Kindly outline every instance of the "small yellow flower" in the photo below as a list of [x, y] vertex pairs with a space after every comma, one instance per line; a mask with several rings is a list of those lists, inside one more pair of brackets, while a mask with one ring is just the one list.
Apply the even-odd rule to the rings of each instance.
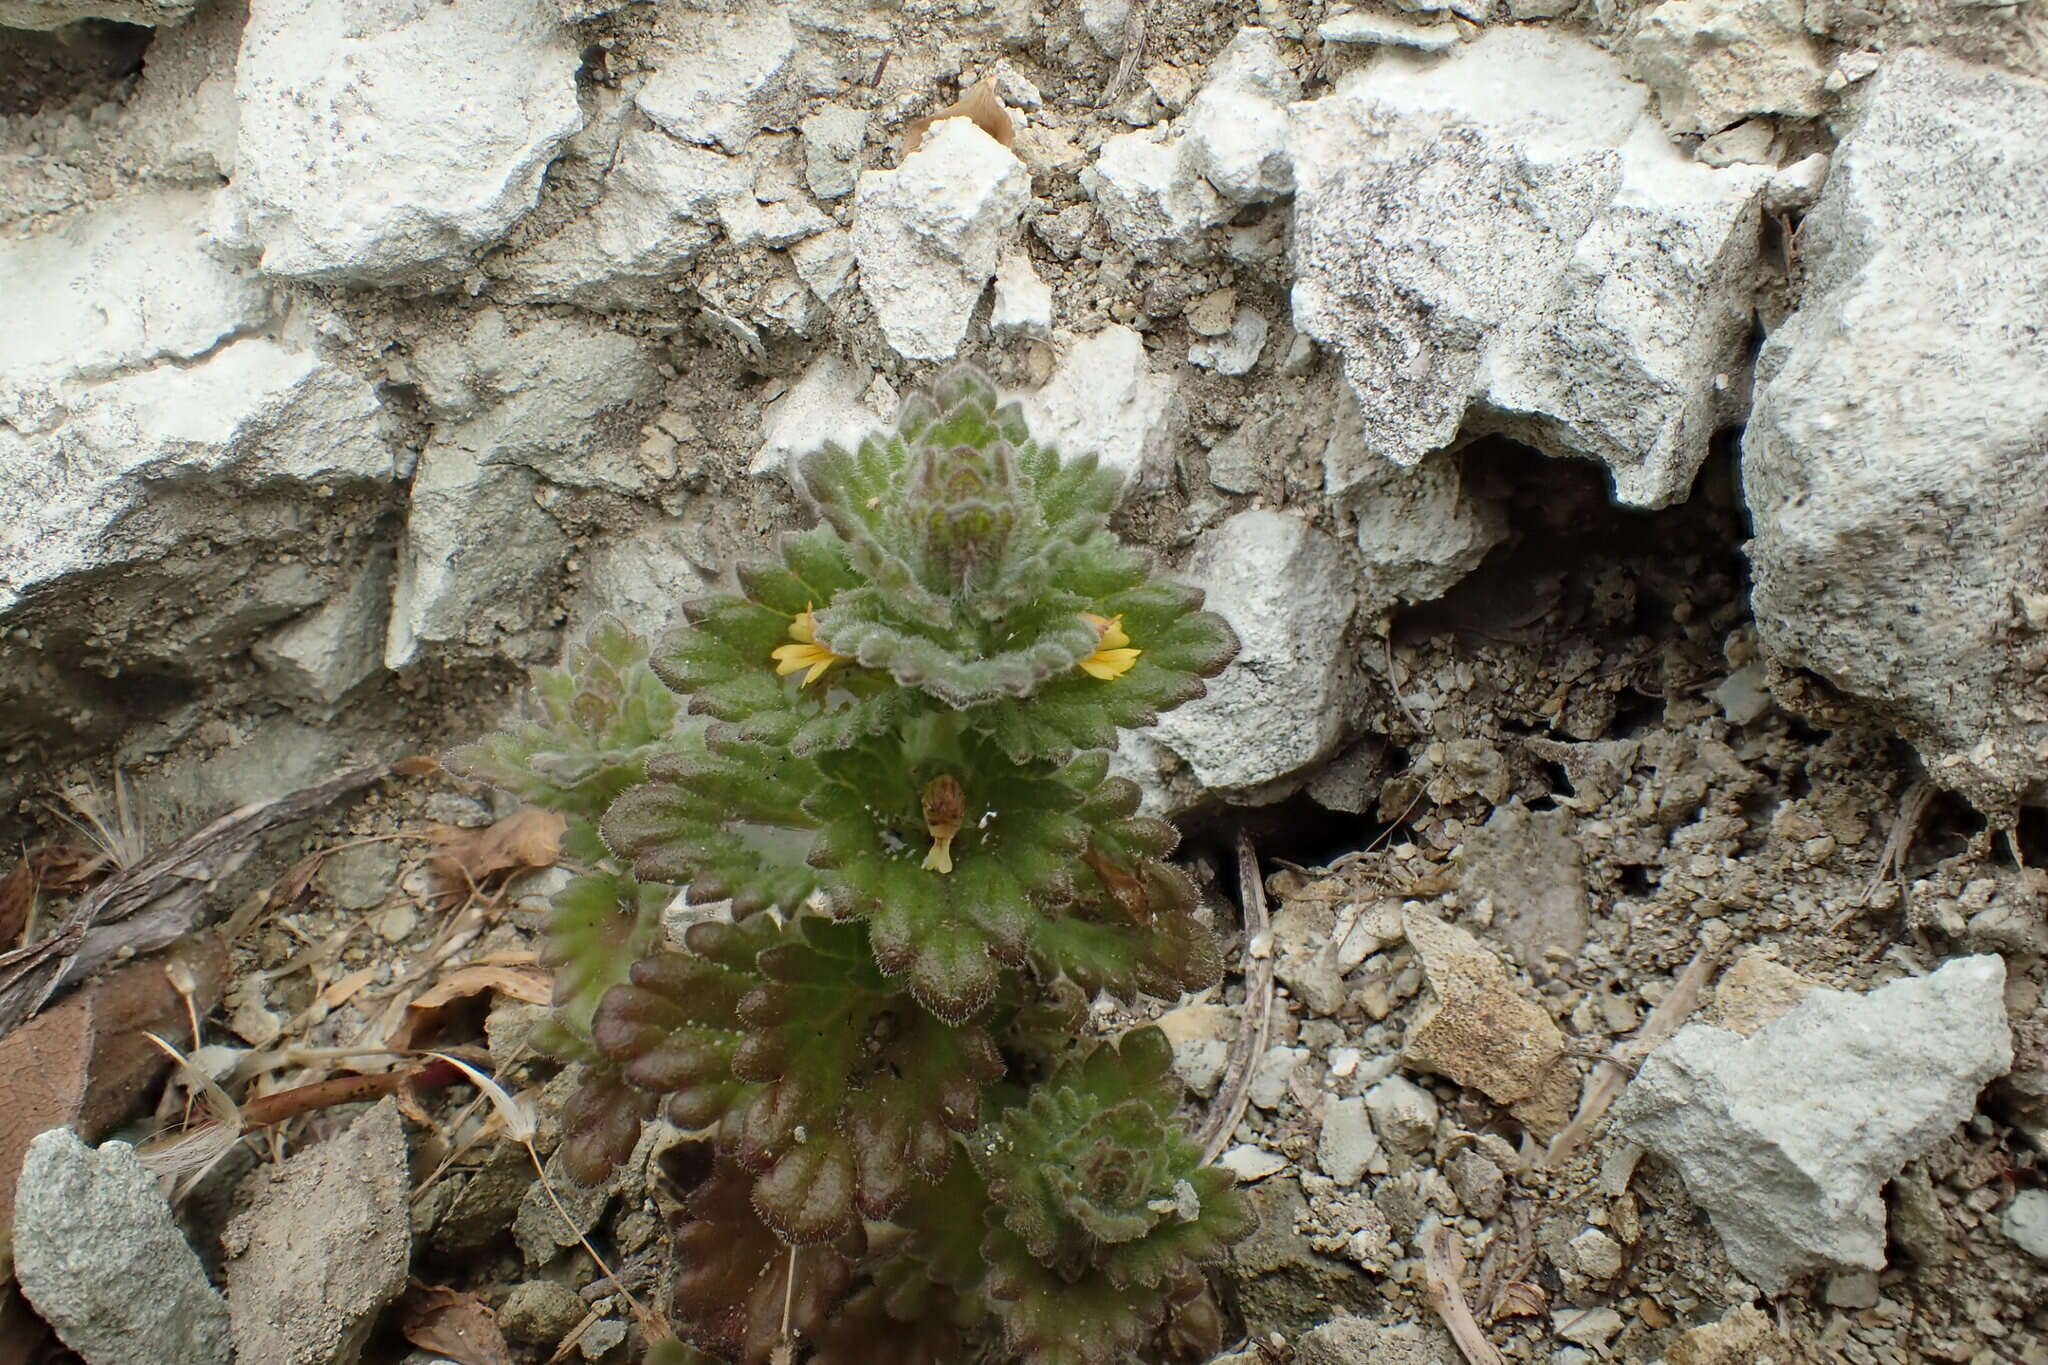
[[805, 687], [814, 682], [835, 664], [850, 662], [850, 656], [837, 654], [815, 641], [816, 626], [812, 610], [808, 605], [806, 610], [793, 618], [789, 631], [793, 643], [777, 647], [772, 653], [778, 676], [785, 676], [808, 669], [800, 684]]
[[1122, 617], [1108, 618], [1090, 613], [1083, 613], [1084, 617], [1097, 632], [1098, 646], [1091, 654], [1079, 661], [1078, 666], [1092, 677], [1105, 681], [1112, 680], [1127, 672], [1134, 666], [1142, 650], [1130, 647], [1130, 641], [1122, 626]]

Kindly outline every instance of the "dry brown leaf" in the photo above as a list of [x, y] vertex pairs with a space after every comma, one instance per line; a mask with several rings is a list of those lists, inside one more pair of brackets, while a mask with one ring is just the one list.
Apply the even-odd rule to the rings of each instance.
[[952, 104], [930, 115], [911, 121], [906, 130], [903, 154], [906, 158], [916, 151], [932, 126], [946, 118], [967, 117], [992, 138], [1007, 149], [1014, 145], [1014, 125], [998, 94], [993, 78], [985, 78], [968, 89]]
[[375, 966], [362, 968], [332, 983], [321, 993], [320, 1002], [324, 1010], [330, 1011], [341, 1006], [378, 977], [381, 969]]
[[1548, 1314], [1548, 1297], [1538, 1285], [1525, 1280], [1514, 1280], [1503, 1286], [1489, 1316], [1489, 1323], [1497, 1323], [1505, 1318], [1520, 1317], [1542, 1317]]
[[529, 806], [485, 828], [434, 825], [428, 832], [440, 849], [427, 863], [435, 900], [444, 907], [465, 903], [472, 893], [491, 895], [517, 873], [553, 866], [559, 859], [567, 820], [560, 814]]
[[459, 998], [466, 998], [488, 990], [528, 1004], [545, 1005], [552, 1001], [552, 981], [548, 972], [536, 966], [478, 963], [459, 968], [443, 977], [411, 1002], [409, 1008], [413, 1010], [435, 1009]]
[[490, 1309], [473, 1294], [414, 1282], [399, 1305], [399, 1329], [412, 1345], [463, 1365], [511, 1365], [510, 1351]]
[[264, 906], [265, 914], [282, 911], [294, 905], [303, 897], [328, 854], [328, 850], [317, 850], [294, 863], [271, 889]]

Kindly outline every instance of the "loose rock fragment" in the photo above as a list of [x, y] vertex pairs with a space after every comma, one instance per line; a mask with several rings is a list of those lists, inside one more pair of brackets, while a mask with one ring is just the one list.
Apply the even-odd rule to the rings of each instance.
[[701, 146], [715, 146], [734, 155], [743, 152], [752, 136], [766, 125], [782, 126], [790, 101], [789, 68], [795, 53], [795, 34], [784, 5], [743, 3], [711, 12], [682, 10], [673, 36], [680, 47], [640, 89], [634, 99], [651, 120], [671, 136]]
[[2048, 1263], [2048, 1191], [2037, 1189], [2025, 1189], [2016, 1194], [1999, 1221], [2001, 1228], [2007, 1238], [2037, 1260]]
[[1074, 341], [1045, 387], [1020, 398], [1036, 439], [1070, 459], [1093, 454], [1103, 467], [1123, 473], [1126, 494], [1155, 486], [1169, 476], [1172, 449], [1181, 414], [1175, 377], [1151, 368], [1141, 335], [1131, 328], [1113, 324], [1090, 336]]
[[861, 286], [890, 345], [907, 360], [943, 360], [952, 356], [965, 336], [972, 311], [995, 271], [1004, 241], [1031, 198], [1030, 177], [1016, 157], [969, 120], [943, 119], [897, 170], [862, 172], [856, 192], [853, 246], [861, 267]]
[[225, 1270], [238, 1359], [288, 1365], [354, 1365], [382, 1309], [403, 1289], [410, 1257], [409, 1185], [405, 1140], [395, 1102], [387, 1099], [357, 1118], [345, 1132], [249, 1177], [246, 1208], [230, 1222], [222, 1240], [229, 1257]]
[[1300, 81], [1283, 57], [1272, 32], [1262, 28], [1242, 29], [1210, 68], [1208, 81], [1180, 119], [1187, 165], [1225, 199], [1239, 205], [1271, 201], [1293, 191], [1293, 174], [1288, 152], [1286, 106], [1300, 97]]
[[1561, 809], [1534, 813], [1518, 802], [1496, 809], [1482, 828], [1469, 833], [1457, 856], [1464, 903], [1473, 906], [1490, 897], [1493, 905], [1493, 928], [1508, 941], [1525, 967], [1545, 969], [1546, 953], [1556, 950], [1566, 962], [1577, 957], [1586, 940], [1588, 910], [1581, 854], [1570, 835], [1572, 815]]
[[1317, 1162], [1323, 1173], [1340, 1184], [1356, 1184], [1379, 1149], [1366, 1101], [1362, 1098], [1333, 1099], [1325, 1105], [1317, 1148]]
[[1736, 1269], [1771, 1294], [1782, 1292], [1799, 1273], [1814, 1269], [1883, 1268], [1886, 1212], [1878, 1194], [1882, 1185], [1973, 1111], [1980, 1087], [2012, 1066], [2012, 1045], [2003, 1002], [2004, 962], [1994, 955], [1954, 960], [1929, 976], [1904, 979], [1863, 995], [1818, 988], [1750, 1038], [1705, 1025], [1690, 1025], [1649, 1057], [1614, 1110], [1617, 1130], [1678, 1167], [1692, 1196], [1709, 1213]]
[[68, 1129], [53, 1129], [29, 1143], [16, 1199], [14, 1237], [15, 1271], [25, 1295], [66, 1344], [92, 1365], [220, 1365], [231, 1353], [228, 1310], [175, 1221], [155, 1178], [140, 1165], [128, 1143], [108, 1142], [95, 1152]]
[[1577, 1088], [1569, 1067], [1564, 1065], [1565, 1037], [1546, 1011], [1521, 995], [1499, 958], [1466, 931], [1443, 923], [1425, 910], [1410, 908], [1403, 917], [1405, 933], [1421, 959], [1433, 998], [1412, 1021], [1404, 1042], [1404, 1056], [1411, 1064], [1447, 1076], [1505, 1106], [1532, 1131], [1547, 1135], [1567, 1122]]
[[1435, 1097], [1426, 1090], [1403, 1077], [1391, 1075], [1368, 1090], [1363, 1099], [1379, 1136], [1389, 1147], [1402, 1152], [1420, 1152], [1433, 1141], [1439, 1117], [1439, 1108]]

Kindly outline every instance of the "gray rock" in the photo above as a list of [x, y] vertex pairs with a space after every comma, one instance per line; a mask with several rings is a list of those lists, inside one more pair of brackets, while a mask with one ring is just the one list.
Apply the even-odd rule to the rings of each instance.
[[0, 0], [0, 28], [39, 30], [58, 29], [82, 20], [95, 19], [142, 26], [174, 25], [198, 6], [201, 0]]
[[1824, 190], [1800, 232], [1808, 283], [1803, 304], [1770, 338], [1759, 361], [1755, 412], [1743, 438], [1743, 485], [1757, 534], [1749, 546], [1760, 640], [1776, 664], [1814, 671], [1914, 744], [1935, 781], [1986, 808], [2048, 797], [2048, 717], [2038, 685], [2048, 658], [2048, 463], [2048, 388], [2011, 379], [2048, 369], [2048, 333], [2040, 329], [2038, 301], [2048, 289], [2048, 240], [2031, 227], [2048, 195], [2048, 85], [1914, 50], [1893, 56], [1867, 92], [1861, 120], [1839, 146]]
[[1620, 502], [1653, 507], [1683, 499], [1735, 392], [1750, 328], [1759, 199], [1770, 172], [1760, 167], [1705, 168], [1678, 151], [1647, 111], [1646, 92], [1592, 44], [1551, 30], [1493, 29], [1441, 59], [1392, 50], [1341, 82], [1335, 94], [1294, 106], [1290, 140], [1296, 185], [1294, 320], [1299, 329], [1336, 350], [1361, 407], [1365, 449], [1413, 466], [1466, 430], [1503, 432], [1553, 455], [1594, 459], [1608, 467]]
[[312, 703], [320, 712], [331, 712], [383, 669], [383, 648], [387, 633], [394, 565], [388, 547], [377, 546], [340, 594], [264, 636], [251, 648], [254, 659], [270, 673], [281, 693]]
[[1210, 68], [1207, 81], [1179, 120], [1187, 165], [1224, 199], [1238, 205], [1265, 202], [1292, 192], [1293, 178], [1288, 152], [1286, 105], [1300, 97], [1300, 82], [1282, 55], [1273, 33], [1261, 27], [1241, 30]]
[[1525, 967], [1542, 967], [1547, 949], [1559, 949], [1571, 960], [1585, 944], [1589, 911], [1580, 849], [1570, 836], [1574, 817], [1561, 809], [1534, 813], [1518, 802], [1497, 808], [1483, 827], [1469, 832], [1457, 855], [1462, 899], [1470, 906], [1493, 900], [1493, 930], [1510, 944]]
[[864, 437], [884, 431], [895, 415], [876, 411], [866, 400], [875, 376], [866, 366], [849, 363], [828, 350], [813, 361], [789, 390], [769, 406], [763, 416], [763, 442], [749, 469], [754, 477], [779, 477], [796, 486], [796, 460], [830, 442], [855, 449]]
[[1425, 1329], [1414, 1322], [1384, 1325], [1353, 1317], [1337, 1317], [1310, 1330], [1294, 1343], [1293, 1365], [1407, 1365], [1441, 1365], [1444, 1359]]
[[1317, 1145], [1317, 1164], [1325, 1175], [1343, 1185], [1356, 1184], [1377, 1152], [1379, 1145], [1365, 1101], [1361, 1098], [1330, 1099], [1325, 1105]]
[[544, 1348], [552, 1347], [587, 1314], [587, 1306], [572, 1287], [554, 1280], [541, 1279], [523, 1282], [513, 1287], [497, 1314], [498, 1323], [508, 1339], [521, 1344]]
[[1804, 21], [1800, 0], [1667, 0], [1643, 13], [1628, 52], [1632, 71], [1656, 90], [1663, 122], [1675, 133], [1712, 134], [1759, 113], [1811, 118], [1821, 112], [1826, 72]]
[[722, 205], [746, 194], [744, 163], [712, 150], [687, 145], [656, 129], [636, 129], [624, 133], [595, 203], [550, 235], [486, 261], [485, 272], [501, 282], [505, 298], [543, 302], [572, 302], [593, 309], [648, 310], [674, 302], [668, 288], [718, 236]]
[[838, 105], [829, 105], [803, 119], [800, 126], [806, 179], [812, 193], [822, 200], [839, 198], [854, 192], [861, 157], [865, 144], [868, 116], [865, 111]]
[[1365, 1092], [1364, 1103], [1372, 1117], [1376, 1131], [1387, 1146], [1397, 1151], [1416, 1152], [1428, 1147], [1433, 1140], [1439, 1117], [1439, 1107], [1434, 1095], [1404, 1077], [1389, 1076]]
[[994, 274], [1002, 248], [1031, 198], [1031, 177], [1014, 155], [966, 118], [941, 120], [898, 169], [863, 171], [856, 192], [853, 247], [861, 269], [860, 284], [892, 349], [907, 360], [944, 360], [956, 353], [980, 296]]
[[267, 323], [274, 309], [267, 285], [216, 256], [204, 227], [215, 196], [190, 190], [131, 195], [70, 218], [42, 234], [0, 243], [0, 278], [7, 279], [10, 304], [0, 319], [0, 424], [28, 435], [54, 429], [88, 383], [170, 361], [188, 361]]
[[91, 1365], [224, 1365], [233, 1358], [228, 1310], [175, 1221], [155, 1178], [140, 1165], [128, 1143], [107, 1142], [95, 1152], [65, 1128], [39, 1134], [27, 1147], [16, 1196], [13, 1233], [16, 1276], [27, 1299], [67, 1345]]
[[677, 46], [636, 94], [636, 103], [662, 130], [683, 141], [739, 154], [762, 127], [785, 126], [795, 96], [788, 81], [795, 50], [795, 33], [783, 5], [739, 4], [716, 11], [678, 10], [670, 37]]
[[1900, 980], [1864, 995], [1815, 988], [1790, 1011], [1748, 1038], [1706, 1025], [1690, 1025], [1648, 1058], [1614, 1110], [1617, 1130], [1676, 1166], [1695, 1200], [1710, 1214], [1735, 1268], [1770, 1294], [1782, 1292], [1795, 1276], [1812, 1269], [1882, 1269], [1886, 1218], [1879, 1192], [1884, 1183], [1974, 1111], [1979, 1088], [2012, 1066], [2012, 1048], [2003, 999], [2004, 963], [1996, 956], [1956, 959], [1928, 976]]
[[1306, 1048], [1276, 1045], [1268, 1048], [1255, 1065], [1248, 1086], [1249, 1101], [1261, 1109], [1272, 1110], [1279, 1108], [1290, 1096], [1292, 1082], [1298, 1069], [1309, 1056]]
[[271, 1168], [260, 1168], [244, 1182], [244, 1207], [223, 1232], [226, 1280], [237, 1358], [281, 1365], [354, 1365], [380, 1313], [404, 1288], [411, 1248], [407, 1148], [395, 1101], [387, 1098], [358, 1117], [344, 1132]]
[[1204, 790], [1233, 798], [1272, 794], [1333, 753], [1347, 736], [1363, 691], [1347, 641], [1357, 603], [1355, 569], [1343, 546], [1290, 513], [1255, 508], [1235, 515], [1199, 541], [1181, 576], [1207, 591], [1207, 606], [1229, 620], [1242, 645], [1236, 661], [1209, 682], [1207, 695], [1162, 717], [1147, 739], [1185, 764]]
[[2005, 1236], [2018, 1247], [2037, 1260], [2048, 1263], [2048, 1191], [2029, 1189], [2018, 1192], [2001, 1217], [2000, 1226]]
[[252, 0], [238, 67], [236, 94], [240, 117], [237, 165], [220, 217], [223, 237], [261, 253], [265, 272], [341, 285], [452, 284], [537, 201], [543, 172], [582, 121], [574, 84], [580, 61], [577, 44], [548, 0], [449, 5], [377, 0], [337, 7], [314, 0]]
[[1050, 336], [1053, 322], [1053, 298], [1051, 288], [1038, 276], [1027, 253], [1014, 250], [1002, 258], [995, 277], [995, 295], [990, 320], [990, 330], [998, 336], [1011, 335], [1042, 338]]

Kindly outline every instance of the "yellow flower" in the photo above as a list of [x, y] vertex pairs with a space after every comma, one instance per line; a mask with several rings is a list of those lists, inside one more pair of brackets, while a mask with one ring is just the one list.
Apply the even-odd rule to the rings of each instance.
[[1097, 632], [1098, 646], [1091, 654], [1079, 661], [1079, 667], [1091, 676], [1104, 681], [1112, 680], [1129, 671], [1143, 651], [1130, 647], [1130, 641], [1122, 626], [1122, 617], [1108, 618], [1090, 613], [1082, 614]]
[[808, 669], [799, 686], [809, 686], [836, 664], [850, 662], [850, 656], [840, 655], [817, 643], [815, 636], [816, 627], [812, 609], [807, 606], [806, 610], [793, 618], [789, 631], [793, 643], [777, 647], [772, 653], [778, 676], [785, 676]]

